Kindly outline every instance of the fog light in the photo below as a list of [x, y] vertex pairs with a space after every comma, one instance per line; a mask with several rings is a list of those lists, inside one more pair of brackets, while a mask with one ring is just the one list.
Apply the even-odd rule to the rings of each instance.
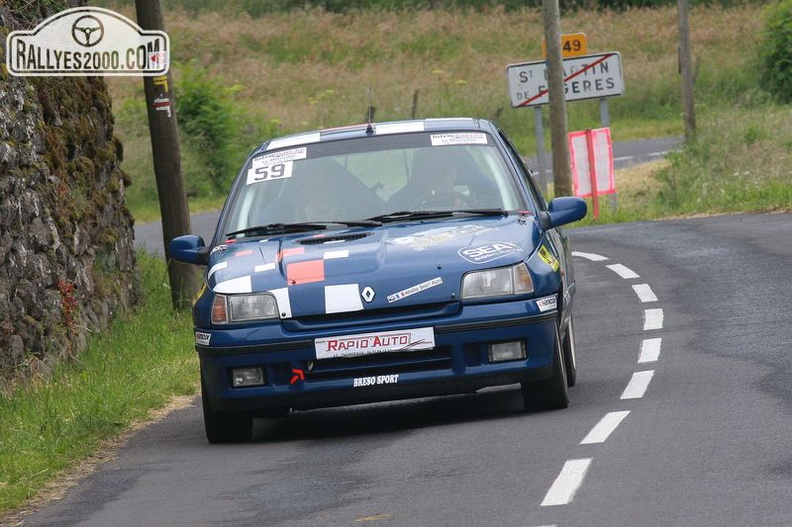
[[251, 368], [240, 368], [232, 370], [232, 378], [233, 386], [236, 387], [259, 386], [264, 384], [264, 376], [262, 368], [258, 367], [253, 367]]
[[525, 346], [523, 341], [513, 341], [491, 344], [489, 346], [489, 358], [490, 362], [495, 362], [512, 360], [525, 359], [526, 357], [526, 353]]

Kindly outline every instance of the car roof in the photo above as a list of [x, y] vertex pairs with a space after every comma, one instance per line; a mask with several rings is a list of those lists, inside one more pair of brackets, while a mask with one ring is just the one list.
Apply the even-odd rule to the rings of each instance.
[[377, 123], [366, 123], [343, 127], [324, 129], [301, 133], [288, 135], [269, 140], [253, 150], [251, 156], [278, 149], [315, 143], [357, 138], [369, 136], [380, 136], [394, 134], [453, 130], [458, 131], [468, 130], [473, 131], [492, 130], [492, 124], [486, 120], [474, 118], [433, 118], [427, 119], [396, 121]]

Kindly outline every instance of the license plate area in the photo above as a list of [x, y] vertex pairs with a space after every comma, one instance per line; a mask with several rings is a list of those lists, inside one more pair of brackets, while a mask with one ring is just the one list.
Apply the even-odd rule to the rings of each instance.
[[410, 352], [435, 348], [434, 327], [376, 332], [318, 338], [314, 342], [317, 360], [349, 358], [386, 353]]

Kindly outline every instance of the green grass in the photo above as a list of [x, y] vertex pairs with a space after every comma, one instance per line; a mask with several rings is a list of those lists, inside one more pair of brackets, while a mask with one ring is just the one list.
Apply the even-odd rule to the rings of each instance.
[[[699, 123], [696, 139], [685, 145], [683, 149], [668, 155], [665, 162], [649, 166], [640, 173], [635, 170], [628, 170], [617, 174], [617, 210], [612, 210], [606, 197], [601, 200], [599, 223], [646, 220], [680, 216], [749, 212], [792, 211], [792, 122], [789, 118], [789, 108], [767, 102], [750, 107], [739, 107], [705, 113]], [[590, 213], [584, 224], [595, 223]]]
[[[417, 93], [416, 117], [469, 116], [495, 119], [527, 156], [535, 152], [532, 110], [510, 108], [505, 71], [509, 63], [541, 59], [542, 20], [539, 9], [470, 11], [460, 10], [353, 10], [342, 14], [315, 9], [260, 13], [254, 18], [240, 10], [228, 14], [207, 3], [196, 10], [168, 9], [165, 22], [172, 42], [175, 84], [178, 88], [191, 61], [206, 65], [206, 74], [219, 93], [233, 90], [235, 132], [228, 138], [241, 166], [246, 151], [274, 135], [363, 122], [370, 87], [378, 121], [411, 118], [414, 97]], [[574, 11], [561, 17], [562, 32], [586, 32], [590, 54], [614, 49], [622, 54], [626, 93], [608, 100], [613, 138], [617, 141], [683, 134], [677, 55], [676, 6], [620, 12]], [[765, 99], [758, 82], [757, 53], [761, 23], [761, 5], [742, 5], [727, 9], [709, 5], [691, 8], [691, 41], [697, 65], [696, 101], [701, 123], [722, 110], [750, 106]], [[129, 79], [108, 79], [117, 114], [116, 132], [125, 144], [126, 155], [123, 167], [133, 182], [127, 193], [130, 208], [139, 222], [158, 218], [141, 82]], [[205, 186], [207, 163], [200, 148], [182, 136], [183, 171], [193, 210], [221, 206], [225, 193]], [[597, 101], [569, 103], [569, 130], [600, 126]], [[546, 146], [550, 147], [548, 113], [545, 108]], [[220, 178], [227, 181], [234, 176], [230, 167]], [[116, 8], [134, 17], [128, 4]]]
[[145, 302], [137, 311], [119, 317], [105, 333], [91, 338], [89, 346], [76, 363], [59, 365], [51, 380], [37, 379], [0, 394], [0, 512], [17, 507], [36, 494], [50, 481], [96, 450], [102, 441], [115, 436], [137, 421], [148, 419], [151, 410], [162, 406], [175, 396], [195, 393], [198, 374], [189, 313], [172, 313], [164, 261], [141, 255], [139, 261], [144, 280]]

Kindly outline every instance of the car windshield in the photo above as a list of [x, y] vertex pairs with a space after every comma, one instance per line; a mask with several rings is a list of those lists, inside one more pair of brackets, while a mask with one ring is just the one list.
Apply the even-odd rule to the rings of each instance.
[[313, 143], [260, 153], [252, 157], [243, 168], [223, 216], [222, 236], [232, 232], [236, 236], [264, 235], [268, 230], [250, 229], [257, 226], [304, 224], [347, 224], [394, 214], [397, 219], [410, 220], [409, 212], [516, 210], [523, 207], [512, 173], [489, 135], [481, 132], [429, 132], [366, 137]]

